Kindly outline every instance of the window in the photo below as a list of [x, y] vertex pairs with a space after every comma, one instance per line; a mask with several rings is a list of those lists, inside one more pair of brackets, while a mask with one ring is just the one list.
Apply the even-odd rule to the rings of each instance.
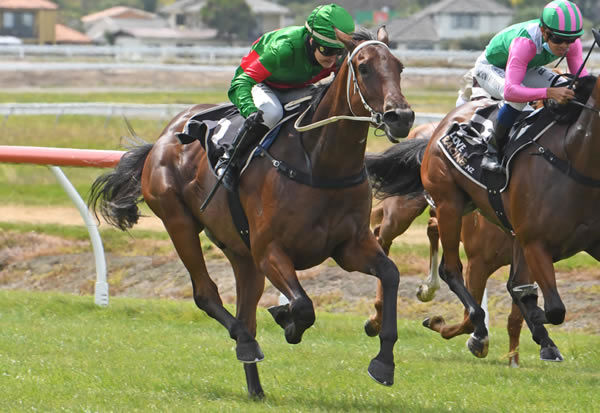
[[33, 27], [34, 23], [34, 17], [33, 13], [23, 13], [22, 16], [22, 25], [26, 27]]
[[14, 28], [15, 24], [15, 14], [11, 12], [4, 12], [3, 15], [3, 28], [5, 29], [9, 29]]
[[36, 36], [35, 17], [34, 13], [28, 12], [4, 12], [2, 15], [2, 26], [0, 29], [0, 35], [6, 35], [24, 38], [32, 38]]
[[471, 14], [452, 14], [452, 29], [477, 29], [479, 26], [479, 20], [477, 15]]

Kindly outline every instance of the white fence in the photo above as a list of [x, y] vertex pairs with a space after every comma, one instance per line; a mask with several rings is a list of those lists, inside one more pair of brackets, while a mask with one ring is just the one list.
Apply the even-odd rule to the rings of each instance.
[[[4, 116], [5, 119], [10, 116], [17, 115], [53, 115], [57, 116], [66, 115], [78, 115], [101, 116], [111, 117], [114, 116], [124, 116], [130, 118], [167, 119], [171, 119], [178, 113], [190, 107], [190, 104], [130, 104], [108, 103], [5, 103], [0, 105], [0, 116]], [[415, 125], [441, 120], [444, 115], [433, 113], [416, 113]]]
[[[62, 60], [82, 58], [86, 60], [95, 59], [109, 59], [120, 62], [170, 60], [187, 60], [210, 65], [237, 62], [248, 52], [248, 47], [227, 47], [205, 46], [186, 47], [164, 46], [160, 47], [138, 46], [100, 46], [78, 45], [0, 45], [0, 55], [3, 59], [10, 58], [22, 59], [35, 58], [42, 58], [47, 59], [58, 58]], [[445, 62], [449, 64], [472, 64], [482, 52], [478, 50], [465, 51], [455, 50], [415, 50], [393, 49], [392, 53], [402, 59], [424, 62]], [[594, 67], [600, 66], [600, 53], [596, 52], [591, 55], [589, 64]]]

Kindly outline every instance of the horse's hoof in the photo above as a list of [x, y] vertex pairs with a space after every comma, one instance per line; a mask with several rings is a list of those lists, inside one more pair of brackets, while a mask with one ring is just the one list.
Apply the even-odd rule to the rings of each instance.
[[249, 398], [252, 400], [257, 401], [261, 401], [265, 399], [265, 395], [263, 391], [261, 389], [259, 392], [253, 393], [248, 393]]
[[370, 337], [374, 337], [378, 335], [380, 331], [381, 327], [381, 325], [372, 320], [367, 320], [364, 325], [365, 333]]
[[469, 338], [467, 342], [467, 346], [472, 354], [479, 358], [485, 358], [488, 353], [489, 341], [489, 337], [487, 336], [483, 339], [478, 338], [472, 334]]
[[441, 325], [445, 324], [445, 319], [441, 316], [435, 316], [431, 317], [427, 317], [427, 318], [423, 320], [422, 325], [427, 328], [432, 329], [430, 330], [436, 331], [435, 326]]
[[540, 353], [540, 359], [543, 361], [561, 362], [564, 360], [558, 348], [554, 346], [548, 346], [550, 347], [545, 347], [541, 348]]
[[264, 355], [257, 341], [251, 341], [249, 342], [237, 343], [236, 348], [236, 353], [238, 360], [244, 363], [254, 363], [262, 361], [264, 359]]
[[385, 364], [377, 359], [372, 359], [368, 368], [368, 373], [370, 377], [380, 384], [387, 386], [393, 385], [394, 379], [394, 364], [390, 365]]
[[302, 333], [298, 333], [298, 329], [297, 329], [295, 324], [293, 322], [292, 324], [288, 324], [285, 328], [285, 335], [286, 341], [290, 344], [297, 344], [301, 342], [302, 337]]
[[273, 306], [268, 308], [268, 310], [278, 325], [285, 329], [290, 322], [290, 311], [289, 304], [283, 304], [285, 305]]
[[422, 302], [428, 302], [432, 300], [435, 296], [436, 290], [432, 289], [431, 289], [426, 285], [420, 285], [416, 294], [418, 299]]

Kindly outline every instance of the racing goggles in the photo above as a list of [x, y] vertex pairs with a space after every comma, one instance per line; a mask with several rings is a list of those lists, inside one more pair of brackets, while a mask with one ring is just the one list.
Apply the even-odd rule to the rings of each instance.
[[579, 37], [564, 37], [556, 35], [555, 33], [549, 32], [548, 37], [548, 41], [557, 44], [565, 43], [570, 44], [574, 43]]
[[324, 56], [332, 56], [336, 55], [341, 56], [345, 52], [345, 48], [337, 48], [329, 47], [321, 45], [317, 45], [316, 49]]

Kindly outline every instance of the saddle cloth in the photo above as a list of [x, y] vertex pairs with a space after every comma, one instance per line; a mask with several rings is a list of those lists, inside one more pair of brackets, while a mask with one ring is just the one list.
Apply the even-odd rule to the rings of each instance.
[[[498, 101], [475, 111], [469, 122], [460, 124], [456, 122], [451, 125], [445, 135], [437, 143], [445, 155], [455, 166], [459, 170], [472, 181], [481, 187], [487, 189], [488, 187], [481, 165], [482, 158], [487, 148], [487, 143], [493, 129], [493, 124], [498, 112]], [[517, 153], [539, 138], [548, 128], [554, 124], [554, 116], [548, 110], [542, 109], [524, 111], [517, 120], [509, 133], [509, 140], [505, 146], [502, 163], [506, 168], [507, 173], [501, 191], [506, 189], [510, 180], [510, 167], [511, 161]]]

